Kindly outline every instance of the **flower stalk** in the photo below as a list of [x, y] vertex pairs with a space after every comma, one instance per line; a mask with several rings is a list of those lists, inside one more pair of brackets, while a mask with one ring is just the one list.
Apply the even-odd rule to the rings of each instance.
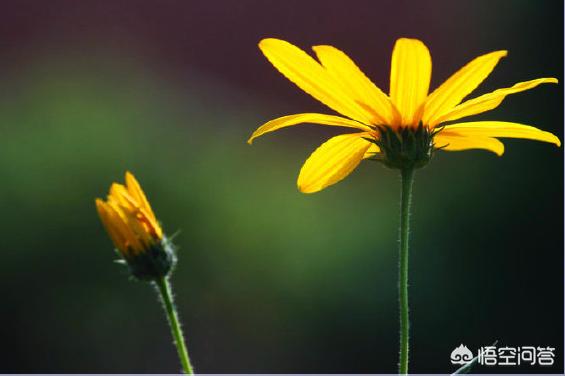
[[400, 320], [400, 338], [399, 361], [399, 374], [408, 374], [409, 348], [409, 330], [410, 326], [409, 317], [408, 290], [409, 235], [410, 210], [412, 195], [412, 188], [415, 169], [412, 167], [401, 169], [401, 202], [400, 225], [399, 269], [399, 298]]
[[399, 358], [399, 373], [408, 374], [409, 347], [408, 265], [409, 249], [409, 219], [414, 171], [428, 163], [436, 151], [460, 151], [474, 149], [488, 150], [500, 156], [504, 153], [504, 145], [498, 138], [520, 138], [552, 143], [561, 147], [561, 141], [557, 136], [529, 125], [500, 121], [459, 121], [465, 118], [492, 110], [499, 106], [507, 96], [532, 89], [542, 84], [558, 84], [557, 78], [546, 77], [525, 81], [468, 99], [469, 95], [486, 79], [501, 59], [507, 55], [506, 50], [494, 51], [477, 57], [466, 64], [436, 89], [430, 91], [432, 68], [431, 53], [422, 41], [410, 38], [401, 38], [396, 41], [392, 52], [389, 90], [388, 94], [379, 89], [343, 51], [328, 45], [312, 46], [315, 57], [289, 42], [271, 37], [259, 41], [259, 47], [267, 59], [278, 71], [308, 94], [339, 114], [299, 113], [279, 117], [265, 123], [254, 131], [248, 140], [249, 145], [256, 138], [283, 128], [309, 123], [346, 128], [355, 131], [332, 137], [315, 150], [301, 167], [296, 186], [303, 193], [315, 193], [337, 183], [352, 173], [363, 160], [378, 160], [387, 167], [400, 170], [402, 178], [399, 265], [400, 349]]
[[193, 369], [191, 365], [173, 297], [171, 285], [169, 279], [174, 269], [177, 260], [175, 247], [171, 240], [165, 234], [150, 205], [138, 181], [130, 172], [126, 172], [124, 185], [116, 183], [112, 184], [106, 200], [96, 199], [96, 207], [101, 220], [116, 248], [117, 252], [121, 257], [120, 263], [127, 266], [131, 275], [138, 280], [148, 282], [155, 285], [161, 298], [184, 373], [193, 374]]
[[161, 277], [155, 280], [155, 284], [160, 295], [169, 324], [174, 341], [182, 367], [184, 373], [194, 375], [193, 369], [188, 353], [182, 330], [178, 317], [176, 306], [175, 307], [170, 280], [166, 277]]

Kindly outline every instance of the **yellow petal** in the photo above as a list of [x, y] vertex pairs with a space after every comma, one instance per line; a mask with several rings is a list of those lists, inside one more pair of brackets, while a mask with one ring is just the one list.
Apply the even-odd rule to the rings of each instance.
[[482, 82], [488, 77], [501, 58], [507, 56], [507, 51], [496, 51], [491, 53], [480, 56], [471, 61], [453, 75], [429, 95], [426, 101], [423, 119], [424, 124], [429, 124], [430, 120], [438, 117], [452, 109], [464, 99], [468, 95]]
[[97, 199], [95, 200], [97, 211], [106, 231], [114, 244], [114, 246], [122, 252], [126, 252], [126, 243], [125, 239], [121, 233], [117, 229], [107, 204], [101, 199]]
[[465, 117], [477, 114], [491, 110], [498, 107], [507, 95], [516, 93], [531, 89], [543, 83], [558, 83], [558, 80], [554, 78], [541, 78], [533, 80], [518, 83], [511, 87], [499, 89], [492, 92], [464, 102], [458, 105], [451, 110], [434, 119], [430, 120], [433, 125], [448, 121], [456, 120]]
[[371, 143], [369, 147], [365, 153], [363, 157], [363, 159], [371, 158], [375, 156], [375, 154], [376, 154], [380, 152], [380, 148], [376, 145], [377, 144]]
[[126, 186], [129, 193], [140, 206], [145, 209], [146, 213], [150, 215], [154, 221], [156, 220], [155, 216], [147, 199], [138, 181], [131, 172], [127, 171], [125, 175]]
[[136, 252], [141, 253], [148, 249], [154, 242], [154, 236], [149, 232], [147, 227], [140, 221], [135, 213], [125, 212], [127, 220], [127, 224], [129, 228], [136, 238], [140, 245], [134, 245], [132, 242], [132, 247]]
[[434, 143], [436, 148], [441, 148], [441, 150], [450, 151], [459, 151], [471, 149], [482, 149], [494, 152], [500, 157], [504, 152], [504, 144], [495, 138], [476, 136], [472, 136], [468, 137], [454, 133], [447, 134], [442, 131], [434, 137]]
[[335, 80], [333, 76], [313, 58], [301, 49], [285, 41], [272, 38], [263, 39], [259, 44], [259, 47], [268, 60], [286, 77], [304, 91], [334, 110], [348, 117], [362, 122], [366, 124], [372, 123], [374, 116], [351, 98], [341, 84]]
[[123, 198], [129, 203], [128, 207], [121, 205], [128, 217], [134, 218], [144, 229], [143, 233], [147, 233], [154, 237], [160, 239], [162, 238], [162, 229], [153, 215], [147, 212], [145, 208], [141, 206], [129, 195], [124, 195]]
[[371, 130], [371, 128], [356, 121], [341, 117], [332, 115], [313, 113], [302, 113], [300, 114], [288, 115], [269, 121], [257, 129], [251, 136], [247, 142], [251, 145], [254, 139], [266, 133], [272, 132], [282, 128], [303, 123], [309, 123], [336, 126], [355, 128], [365, 131]]
[[116, 201], [108, 201], [108, 213], [115, 228], [121, 235], [124, 239], [124, 249], [120, 249], [124, 254], [130, 251], [141, 252], [144, 248], [143, 244], [139, 238], [131, 224], [132, 219], [128, 211], [123, 209]]
[[365, 108], [373, 113], [378, 124], [392, 124], [400, 120], [398, 112], [391, 103], [390, 98], [375, 85], [344, 52], [332, 46], [326, 45], [313, 46], [313, 49], [321, 63], [336, 80], [341, 83], [348, 95]]
[[113, 201], [120, 205], [125, 207], [129, 210], [134, 210], [135, 206], [136, 205], [132, 204], [133, 199], [128, 199], [129, 194], [128, 191], [124, 185], [116, 183], [113, 183], [110, 188], [110, 191], [108, 197], [108, 201]]
[[122, 210], [116, 202], [105, 202], [105, 214], [107, 218], [108, 227], [106, 227], [111, 237], [114, 241], [115, 245], [125, 257], [126, 257], [133, 247], [138, 246], [138, 242], [137, 239], [127, 224], [127, 218]]
[[531, 126], [511, 122], [489, 121], [482, 121], [480, 122], [475, 122], [459, 123], [446, 126], [436, 137], [443, 134], [447, 135], [454, 133], [471, 137], [488, 137], [517, 138], [528, 139], [552, 143], [558, 146], [562, 145], [559, 138], [551, 133], [539, 129]]
[[431, 76], [431, 59], [429, 51], [425, 45], [420, 41], [415, 39], [402, 38], [397, 40], [393, 52], [392, 57], [390, 79], [390, 96], [393, 103], [402, 115], [402, 125], [416, 125], [420, 119], [423, 109], [423, 105], [428, 93]]
[[300, 172], [297, 183], [299, 190], [304, 193], [314, 193], [340, 181], [352, 172], [362, 160], [364, 155], [371, 143], [362, 137], [370, 137], [368, 133], [364, 132], [359, 133], [349, 134], [336, 136], [330, 139], [313, 152], [304, 164]]

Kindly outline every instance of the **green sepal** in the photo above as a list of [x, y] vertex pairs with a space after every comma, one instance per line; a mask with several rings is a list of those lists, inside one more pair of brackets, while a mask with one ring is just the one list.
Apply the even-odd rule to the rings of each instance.
[[168, 276], [173, 270], [177, 260], [176, 253], [176, 248], [172, 242], [167, 238], [163, 237], [160, 242], [154, 244], [138, 254], [132, 254], [124, 255], [122, 261], [125, 261], [132, 276], [139, 280], [148, 281], [153, 281], [159, 278]]
[[438, 132], [431, 130], [421, 122], [416, 128], [410, 127], [403, 127], [396, 129], [386, 126], [376, 126], [379, 137], [370, 141], [376, 144], [380, 149], [381, 159], [375, 159], [380, 161], [388, 167], [396, 169], [415, 169], [423, 167], [430, 161], [435, 150], [433, 140], [433, 136]]

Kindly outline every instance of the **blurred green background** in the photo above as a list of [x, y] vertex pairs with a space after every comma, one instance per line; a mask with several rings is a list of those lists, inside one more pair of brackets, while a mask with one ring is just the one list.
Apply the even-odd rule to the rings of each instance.
[[[521, 81], [551, 75], [563, 80], [563, 3], [558, 1], [284, 1], [107, 1], [4, 1], [0, 18], [0, 203], [1, 207], [0, 372], [177, 372], [179, 368], [166, 324], [153, 291], [143, 283], [130, 281], [125, 269], [112, 262], [116, 257], [95, 212], [94, 197], [104, 197], [111, 182], [121, 181], [127, 168], [138, 177], [167, 233], [178, 232], [179, 263], [173, 280], [190, 352], [198, 373], [264, 372], [373, 373], [396, 372], [398, 333], [397, 292], [397, 240], [399, 181], [396, 172], [367, 161], [344, 182], [315, 195], [300, 194], [294, 186], [301, 164], [318, 145], [338, 131], [310, 125], [280, 131], [249, 146], [244, 142], [256, 127], [277, 116], [302, 112], [330, 112], [281, 76], [258, 51], [257, 42], [267, 36], [284, 38], [304, 48], [325, 43], [344, 49], [379, 86], [387, 91], [390, 55], [395, 39], [402, 36], [421, 38], [431, 50], [434, 65], [433, 88], [473, 57], [501, 48], [511, 53], [476, 92], [483, 93]], [[506, 140], [506, 153], [501, 159], [487, 152], [437, 153], [433, 162], [416, 176], [410, 270], [412, 329], [411, 371], [451, 373], [450, 352], [462, 342], [474, 351], [497, 340], [502, 346], [555, 346], [557, 363], [551, 368], [476, 368], [477, 372], [563, 372], [563, 148], [522, 140]], [[517, 121], [551, 131], [563, 139], [563, 91], [561, 82], [509, 97], [499, 109], [473, 119]]]

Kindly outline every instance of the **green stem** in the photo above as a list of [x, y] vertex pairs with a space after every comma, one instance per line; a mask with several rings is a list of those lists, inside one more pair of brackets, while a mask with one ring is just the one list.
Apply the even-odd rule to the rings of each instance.
[[156, 285], [158, 288], [167, 316], [168, 320], [180, 360], [184, 373], [194, 375], [193, 369], [188, 354], [181, 327], [179, 321], [176, 307], [173, 300], [173, 296], [170, 283], [167, 277], [162, 277], [155, 280]]
[[401, 170], [402, 187], [401, 196], [400, 236], [399, 263], [399, 296], [400, 318], [400, 339], [399, 362], [399, 374], [408, 374], [409, 340], [409, 326], [408, 285], [408, 267], [409, 245], [409, 223], [410, 209], [414, 172], [414, 168], [406, 168]]

